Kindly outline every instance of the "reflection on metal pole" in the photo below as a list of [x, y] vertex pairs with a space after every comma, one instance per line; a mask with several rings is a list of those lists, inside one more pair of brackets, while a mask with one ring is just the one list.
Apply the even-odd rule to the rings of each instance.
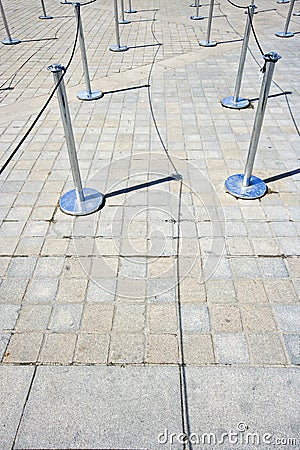
[[246, 199], [254, 199], [262, 197], [267, 192], [267, 186], [262, 180], [252, 175], [252, 172], [260, 135], [269, 92], [273, 74], [275, 68], [275, 64], [281, 57], [277, 52], [270, 52], [264, 56], [265, 62], [265, 70], [261, 88], [259, 100], [252, 132], [244, 174], [233, 175], [228, 178], [225, 183], [226, 188], [229, 193], [236, 197]]
[[64, 131], [73, 179], [75, 189], [69, 191], [62, 196], [59, 202], [61, 210], [67, 214], [78, 216], [82, 215], [86, 215], [91, 213], [97, 211], [103, 202], [103, 195], [95, 189], [87, 188], [83, 188], [81, 178], [78, 162], [74, 136], [71, 121], [67, 98], [63, 77], [64, 67], [59, 64], [54, 64], [48, 67], [48, 68], [53, 74], [55, 85], [56, 87], [58, 84], [57, 94]]

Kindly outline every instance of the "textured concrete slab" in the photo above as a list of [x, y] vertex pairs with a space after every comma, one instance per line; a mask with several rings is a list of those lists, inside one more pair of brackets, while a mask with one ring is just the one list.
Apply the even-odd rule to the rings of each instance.
[[[187, 378], [188, 408], [189, 412], [190, 432], [196, 435], [191, 437], [195, 444], [198, 435], [201, 444], [211, 444], [207, 445], [195, 445], [195, 449], [206, 450], [216, 448], [233, 449], [265, 449], [275, 445], [278, 448], [300, 448], [300, 422], [299, 405], [300, 383], [300, 371], [293, 368], [234, 368], [224, 367], [194, 368], [190, 367], [186, 369]], [[289, 444], [284, 444], [284, 439], [290, 439]], [[178, 433], [178, 430], [169, 430], [169, 432]], [[211, 436], [204, 437], [204, 432]]]
[[10, 366], [2, 367], [0, 369], [0, 420], [0, 446], [1, 450], [10, 450], [12, 447], [18, 426], [29, 389], [34, 370], [34, 367], [20, 367]]
[[164, 427], [178, 430], [181, 426], [181, 412], [178, 367], [97, 367], [39, 367], [37, 372], [17, 438], [16, 449], [30, 449], [85, 448], [94, 449], [104, 448], [108, 449], [119, 448], [127, 449], [160, 448], [157, 437]]

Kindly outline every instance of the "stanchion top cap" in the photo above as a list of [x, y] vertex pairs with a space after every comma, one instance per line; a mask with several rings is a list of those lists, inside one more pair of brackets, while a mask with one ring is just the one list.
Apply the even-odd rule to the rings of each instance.
[[60, 72], [64, 70], [64, 66], [60, 65], [62, 64], [56, 63], [51, 64], [53, 65], [48, 66], [47, 70], [51, 71], [52, 72]]
[[280, 58], [281, 60], [281, 55], [279, 53], [275, 52], [268, 52], [268, 53], [263, 56], [263, 59], [264, 57], [265, 61], [274, 62], [274, 63], [278, 61]]

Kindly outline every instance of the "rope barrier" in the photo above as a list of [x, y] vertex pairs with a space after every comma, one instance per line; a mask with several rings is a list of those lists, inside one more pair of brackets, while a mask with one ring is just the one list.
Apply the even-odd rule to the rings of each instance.
[[[72, 50], [71, 55], [67, 64], [64, 71], [55, 87], [53, 89], [44, 105], [23, 137], [16, 147], [10, 155], [0, 170], [0, 175], [2, 174], [15, 155], [18, 151], [33, 129], [44, 112], [49, 104], [58, 88], [69, 68], [72, 61], [74, 57], [78, 40], [79, 32], [79, 19], [77, 22], [77, 27], [76, 32], [75, 39]], [[81, 18], [79, 14], [78, 19]]]

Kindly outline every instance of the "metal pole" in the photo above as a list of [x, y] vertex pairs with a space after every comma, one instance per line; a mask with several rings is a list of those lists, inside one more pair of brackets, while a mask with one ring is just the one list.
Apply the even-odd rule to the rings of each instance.
[[286, 38], [295, 36], [293, 35], [295, 34], [289, 31], [288, 30], [288, 29], [290, 21], [294, 6], [295, 0], [291, 0], [289, 9], [285, 25], [284, 31], [282, 32], [278, 32], [275, 34], [277, 37], [281, 37]]
[[138, 11], [134, 9], [132, 9], [132, 4], [131, 0], [129, 0], [128, 5], [129, 3], [129, 8], [126, 10], [124, 11], [127, 13], [135, 13]]
[[121, 4], [121, 20], [119, 20], [119, 24], [127, 24], [132, 23], [128, 20], [125, 20], [124, 13], [124, 0], [120, 0]]
[[208, 21], [207, 30], [207, 39], [199, 42], [200, 47], [201, 46], [210, 47], [216, 46], [218, 44], [214, 41], [210, 41], [210, 37], [212, 20], [213, 14], [214, 4], [214, 0], [210, 0], [210, 5]]
[[53, 16], [51, 16], [47, 15], [45, 7], [44, 0], [41, 0], [42, 7], [43, 11], [43, 15], [39, 16], [39, 19], [53, 19]]
[[196, 0], [196, 7], [197, 7], [196, 11], [196, 15], [194, 15], [190, 16], [190, 19], [195, 20], [200, 20], [204, 19], [204, 16], [200, 16], [199, 13], [200, 4], [200, 0]]
[[112, 45], [108, 48], [112, 51], [116, 52], [120, 52], [128, 50], [128, 47], [126, 46], [121, 46], [120, 43], [119, 23], [118, 16], [118, 5], [117, 0], [114, 0], [114, 9], [115, 25], [115, 29], [116, 35], [117, 45]]
[[75, 14], [76, 14], [79, 31], [79, 39], [82, 61], [84, 74], [85, 78], [86, 86], [86, 90], [80, 91], [77, 94], [77, 98], [81, 100], [95, 100], [100, 98], [103, 96], [102, 92], [98, 90], [92, 91], [91, 86], [87, 58], [85, 44], [83, 31], [80, 10], [80, 3], [75, 3], [74, 8], [75, 6]]
[[242, 98], [239, 97], [240, 90], [243, 73], [246, 57], [248, 46], [251, 27], [251, 22], [253, 19], [253, 15], [256, 8], [255, 4], [248, 5], [248, 14], [245, 29], [242, 48], [240, 58], [239, 65], [235, 87], [234, 91], [234, 95], [224, 98], [221, 102], [223, 106], [234, 109], [239, 109], [246, 108], [250, 103], [248, 99]]
[[251, 199], [260, 198], [265, 194], [267, 187], [263, 181], [256, 177], [252, 176], [252, 172], [261, 130], [264, 115], [275, 65], [275, 64], [281, 57], [277, 52], [270, 52], [264, 55], [265, 65], [265, 70], [261, 88], [259, 100], [253, 127], [244, 174], [245, 175], [239, 174], [231, 176], [226, 180], [225, 184], [227, 191], [236, 197], [240, 198]]
[[58, 85], [57, 92], [58, 99], [67, 147], [75, 189], [69, 191], [62, 196], [60, 200], [60, 207], [64, 213], [75, 215], [85, 215], [94, 212], [99, 208], [103, 201], [103, 195], [94, 189], [85, 188], [83, 190], [77, 155], [74, 136], [71, 121], [67, 98], [63, 77], [64, 67], [59, 64], [54, 64], [48, 67], [47, 69], [53, 73], [55, 86]]
[[7, 21], [4, 9], [2, 4], [2, 0], [0, 0], [0, 8], [3, 21], [6, 32], [8, 37], [2, 40], [1, 42], [6, 45], [12, 45], [17, 44], [21, 42], [19, 39], [15, 38], [13, 39], [11, 36]]

